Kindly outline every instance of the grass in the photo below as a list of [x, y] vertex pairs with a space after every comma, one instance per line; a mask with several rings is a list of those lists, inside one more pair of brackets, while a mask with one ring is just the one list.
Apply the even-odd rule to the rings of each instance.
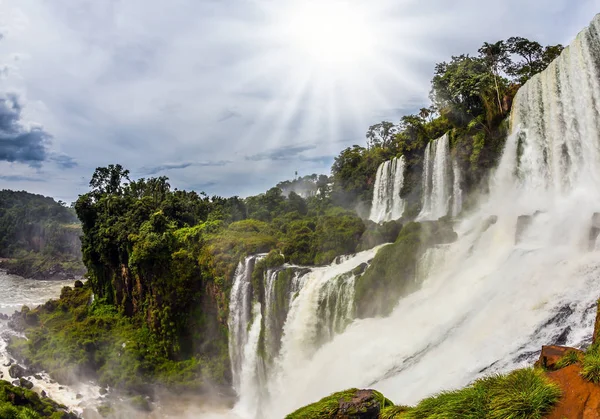
[[[460, 390], [444, 392], [422, 400], [416, 407], [394, 406], [381, 395], [379, 419], [540, 419], [548, 414], [561, 397], [560, 387], [549, 380], [543, 370], [528, 368], [514, 371], [506, 375], [496, 375], [480, 379]], [[337, 417], [340, 400], [351, 400], [356, 388], [342, 392], [333, 394], [312, 405], [306, 406], [289, 415], [285, 419], [332, 418]]]
[[540, 419], [546, 415], [561, 397], [561, 391], [558, 385], [550, 381], [541, 369], [520, 369], [512, 372], [491, 386], [490, 392], [489, 419], [503, 419], [507, 418], [518, 419]]
[[581, 374], [584, 379], [591, 382], [596, 383], [600, 383], [600, 345], [594, 344], [588, 348], [583, 358], [582, 363], [582, 369]]
[[560, 358], [556, 364], [556, 369], [561, 369], [574, 364], [578, 363], [582, 361], [582, 358], [579, 352], [575, 351], [568, 351], [564, 356]]

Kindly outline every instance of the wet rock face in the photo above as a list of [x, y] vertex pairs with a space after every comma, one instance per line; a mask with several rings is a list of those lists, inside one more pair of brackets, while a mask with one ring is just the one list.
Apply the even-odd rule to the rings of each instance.
[[27, 369], [17, 364], [13, 364], [9, 369], [9, 373], [10, 377], [15, 378], [20, 378], [24, 376], [28, 375], [28, 373]]
[[19, 386], [30, 390], [34, 387], [32, 386], [34, 386], [32, 382], [24, 378], [20, 378], [19, 381]]

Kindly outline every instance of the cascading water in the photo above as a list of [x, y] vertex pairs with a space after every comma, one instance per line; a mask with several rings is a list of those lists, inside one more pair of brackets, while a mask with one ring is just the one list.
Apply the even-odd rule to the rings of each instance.
[[452, 209], [452, 216], [455, 217], [459, 215], [462, 210], [463, 201], [461, 185], [461, 174], [460, 169], [458, 163], [455, 158], [452, 163], [453, 173], [453, 186]]
[[[460, 387], [485, 374], [506, 371], [531, 364], [542, 344], [559, 343], [577, 347], [588, 343], [593, 327], [596, 301], [600, 292], [600, 252], [588, 243], [593, 214], [600, 211], [600, 18], [596, 17], [590, 28], [583, 31], [561, 57], [520, 89], [513, 104], [513, 133], [507, 141], [504, 153], [492, 180], [487, 201], [455, 227], [460, 237], [455, 243], [431, 249], [423, 256], [418, 269], [424, 280], [421, 289], [402, 299], [389, 317], [354, 321], [329, 341], [316, 346], [319, 324], [317, 291], [340, 271], [336, 265], [311, 271], [290, 307], [285, 323], [280, 353], [268, 382], [268, 394], [259, 417], [280, 418], [297, 408], [333, 392], [352, 387], [379, 389], [398, 404], [412, 404], [433, 393]], [[450, 212], [450, 201], [457, 202], [456, 191], [450, 193], [451, 173], [446, 136], [428, 146], [424, 171], [424, 207], [421, 219], [437, 218]]]
[[228, 322], [229, 334], [229, 351], [232, 369], [234, 387], [238, 393], [241, 391], [241, 376], [246, 358], [246, 347], [249, 337], [248, 324], [250, 320], [252, 312], [252, 298], [251, 277], [255, 263], [263, 256], [260, 255], [247, 257], [244, 261], [239, 264], [235, 273], [233, 286], [231, 291], [230, 300], [230, 310]]
[[448, 215], [450, 202], [452, 194], [452, 184], [450, 181], [450, 161], [449, 136], [446, 134], [440, 138], [429, 143], [426, 148], [424, 157], [422, 182], [423, 198], [423, 206], [421, 212], [418, 217], [419, 220], [435, 220]]
[[402, 217], [405, 207], [404, 201], [400, 195], [404, 182], [405, 160], [404, 156], [384, 162], [380, 165], [377, 171], [371, 211], [369, 219], [378, 223], [392, 220], [396, 220]]
[[[354, 294], [356, 276], [366, 268], [379, 248], [375, 248], [355, 255], [340, 258], [330, 266], [312, 269], [287, 265], [281, 268], [266, 270], [260, 290], [253, 289], [252, 278], [256, 263], [263, 255], [248, 257], [237, 268], [231, 293], [229, 325], [230, 331], [230, 352], [235, 388], [240, 397], [234, 411], [238, 416], [246, 418], [263, 417], [270, 414], [262, 409], [270, 399], [269, 394], [279, 391], [275, 385], [283, 376], [290, 362], [306, 361], [321, 346], [343, 332], [355, 317]], [[264, 295], [264, 305], [258, 301], [258, 295]]]

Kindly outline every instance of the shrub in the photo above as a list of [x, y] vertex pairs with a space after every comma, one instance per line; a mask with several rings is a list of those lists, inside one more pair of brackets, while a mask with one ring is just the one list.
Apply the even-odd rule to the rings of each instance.
[[582, 364], [582, 369], [581, 373], [582, 377], [588, 381], [595, 383], [600, 383], [600, 345], [594, 344], [587, 350], [583, 358]]
[[551, 409], [556, 402], [560, 399], [561, 393], [560, 387], [548, 379], [542, 370], [529, 368], [514, 371], [501, 379], [490, 388], [490, 406], [489, 419], [498, 419], [512, 418], [517, 419], [535, 419], [544, 417]]

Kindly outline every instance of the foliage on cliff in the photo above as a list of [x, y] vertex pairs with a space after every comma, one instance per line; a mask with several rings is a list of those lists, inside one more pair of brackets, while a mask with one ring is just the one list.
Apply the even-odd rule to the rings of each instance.
[[24, 192], [1, 190], [0, 195], [0, 258], [11, 258], [12, 260], [4, 261], [1, 266], [10, 271], [23, 276], [40, 278], [51, 277], [56, 273], [63, 273], [80, 275], [85, 271], [81, 262], [80, 241], [81, 230], [74, 210], [65, 206], [63, 202], [56, 202], [51, 198]]
[[44, 370], [61, 383], [71, 384], [83, 378], [95, 379], [101, 386], [109, 386], [122, 392], [141, 393], [151, 392], [151, 384], [167, 385], [177, 390], [205, 391], [212, 386], [226, 388], [227, 380], [227, 358], [194, 356], [188, 359], [176, 361], [169, 358], [163, 343], [149, 328], [141, 318], [129, 319], [113, 307], [95, 299], [92, 303], [92, 293], [89, 285], [77, 283], [75, 287], [64, 287], [59, 298], [34, 309], [25, 308], [11, 320], [16, 327], [26, 332], [28, 340], [13, 339], [9, 348], [13, 354], [24, 362], [33, 370]]
[[437, 64], [431, 84], [431, 105], [423, 108], [416, 114], [403, 116], [397, 124], [386, 121], [371, 126], [367, 132], [367, 147], [356, 145], [344, 149], [335, 160], [332, 169], [333, 187], [332, 196], [335, 202], [357, 210], [361, 215], [366, 216], [372, 196], [377, 167], [384, 161], [396, 156], [404, 155], [407, 162], [404, 185], [401, 195], [409, 202], [405, 217], [412, 218], [418, 213], [420, 203], [422, 162], [424, 150], [428, 143], [448, 132], [451, 140], [451, 147], [464, 176], [462, 189], [468, 192], [483, 184], [489, 170], [496, 162], [501, 152], [507, 132], [507, 126], [502, 123], [510, 111], [513, 98], [519, 86], [536, 74], [544, 70], [562, 51], [562, 45], [542, 47], [539, 43], [518, 37], [514, 37], [507, 40], [494, 43], [484, 43], [477, 56], [463, 55], [452, 57], [450, 61]]
[[40, 398], [37, 393], [26, 389], [13, 386], [8, 381], [0, 380], [0, 418], [5, 419], [39, 419], [43, 418], [58, 419], [74, 419], [78, 416], [67, 412], [65, 407], [47, 398]]

